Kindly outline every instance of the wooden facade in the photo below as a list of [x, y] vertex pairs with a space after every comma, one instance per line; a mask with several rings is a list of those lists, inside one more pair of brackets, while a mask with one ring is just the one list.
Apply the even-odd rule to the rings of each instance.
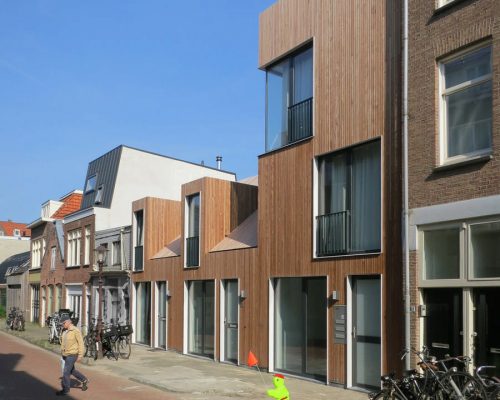
[[[274, 278], [319, 276], [327, 277], [327, 295], [336, 290], [339, 300], [328, 302], [328, 381], [346, 384], [346, 345], [333, 343], [333, 304], [346, 304], [347, 280], [349, 276], [366, 275], [382, 275], [382, 372], [401, 369], [397, 355], [403, 346], [402, 329], [401, 212], [401, 167], [399, 59], [401, 9], [398, 1], [342, 0], [338, 1], [320, 0], [309, 1], [295, 0], [282, 0], [270, 7], [260, 16], [260, 42], [259, 65], [264, 69], [308, 43], [313, 43], [313, 137], [259, 156], [259, 272], [254, 279], [267, 281]], [[314, 228], [314, 201], [317, 189], [314, 184], [314, 164], [316, 157], [377, 138], [381, 140], [382, 184], [382, 248], [380, 254], [345, 256], [315, 259], [313, 246]], [[264, 290], [258, 296], [267, 304], [268, 291]], [[261, 359], [272, 357], [263, 345]]]
[[[211, 251], [214, 247], [251, 214], [257, 208], [257, 188], [249, 185], [211, 178], [204, 178], [183, 185], [181, 202], [154, 198], [146, 198], [133, 202], [132, 213], [143, 210], [144, 220], [144, 271], [132, 273], [132, 283], [151, 282], [167, 282], [170, 296], [168, 301], [167, 348], [179, 352], [185, 352], [184, 331], [188, 326], [184, 318], [185, 303], [188, 299], [184, 298], [186, 282], [198, 280], [215, 280], [215, 359], [220, 360], [220, 336], [221, 318], [220, 314], [221, 290], [221, 281], [227, 279], [238, 279], [240, 288], [252, 293], [255, 284], [253, 277], [256, 270], [257, 248], [249, 248], [221, 251]], [[195, 268], [184, 268], [185, 211], [185, 198], [196, 193], [200, 193], [200, 253], [199, 266]], [[259, 325], [253, 322], [257, 315], [265, 315], [266, 309], [256, 310], [254, 299], [245, 299], [239, 303], [239, 362], [243, 363], [249, 350], [254, 350], [259, 336]], [[158, 254], [161, 249], [180, 237], [180, 254], [164, 256]], [[156, 318], [152, 318], [152, 347], [156, 342]], [[155, 290], [152, 289], [153, 310], [157, 303]]]

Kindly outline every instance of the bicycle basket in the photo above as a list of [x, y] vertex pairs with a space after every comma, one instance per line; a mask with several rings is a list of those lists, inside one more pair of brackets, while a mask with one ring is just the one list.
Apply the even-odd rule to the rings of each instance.
[[113, 326], [111, 327], [106, 329], [103, 333], [103, 338], [109, 338], [118, 335], [118, 331], [115, 326]]
[[118, 326], [118, 334], [122, 336], [127, 336], [132, 334], [133, 332], [133, 330], [132, 325], [125, 325], [123, 326]]

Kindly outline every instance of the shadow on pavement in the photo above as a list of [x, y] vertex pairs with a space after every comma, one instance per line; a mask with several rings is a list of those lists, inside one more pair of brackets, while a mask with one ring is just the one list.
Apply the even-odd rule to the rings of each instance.
[[54, 388], [42, 381], [24, 371], [15, 371], [16, 366], [23, 357], [23, 354], [10, 353], [12, 354], [0, 354], [0, 399], [11, 400], [44, 399], [54, 399], [58, 398], [67, 399], [75, 399], [69, 395], [60, 397], [55, 395]]

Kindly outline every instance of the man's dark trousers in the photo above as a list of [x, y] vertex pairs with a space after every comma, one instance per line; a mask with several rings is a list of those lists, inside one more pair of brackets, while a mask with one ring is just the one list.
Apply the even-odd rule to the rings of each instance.
[[65, 363], [63, 376], [62, 383], [62, 388], [64, 392], [69, 392], [71, 383], [70, 378], [71, 375], [75, 376], [78, 380], [82, 382], [88, 379], [82, 374], [74, 368], [74, 365], [77, 360], [78, 355], [69, 355], [67, 356], [63, 356]]

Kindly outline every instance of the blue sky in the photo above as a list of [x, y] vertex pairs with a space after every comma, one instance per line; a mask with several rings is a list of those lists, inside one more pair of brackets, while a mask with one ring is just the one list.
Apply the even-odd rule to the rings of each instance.
[[223, 155], [223, 168], [236, 172], [239, 178], [257, 174], [257, 156], [264, 152], [265, 73], [258, 70], [258, 15], [276, 0], [190, 0], [94, 1], [40, 0], [6, 1], [0, 1], [0, 118], [0, 220], [31, 222], [39, 217], [41, 204], [49, 199], [57, 199], [71, 190], [83, 188], [87, 166], [90, 161], [117, 146], [123, 144], [195, 162], [205, 161], [207, 165], [215, 165], [215, 155]]

